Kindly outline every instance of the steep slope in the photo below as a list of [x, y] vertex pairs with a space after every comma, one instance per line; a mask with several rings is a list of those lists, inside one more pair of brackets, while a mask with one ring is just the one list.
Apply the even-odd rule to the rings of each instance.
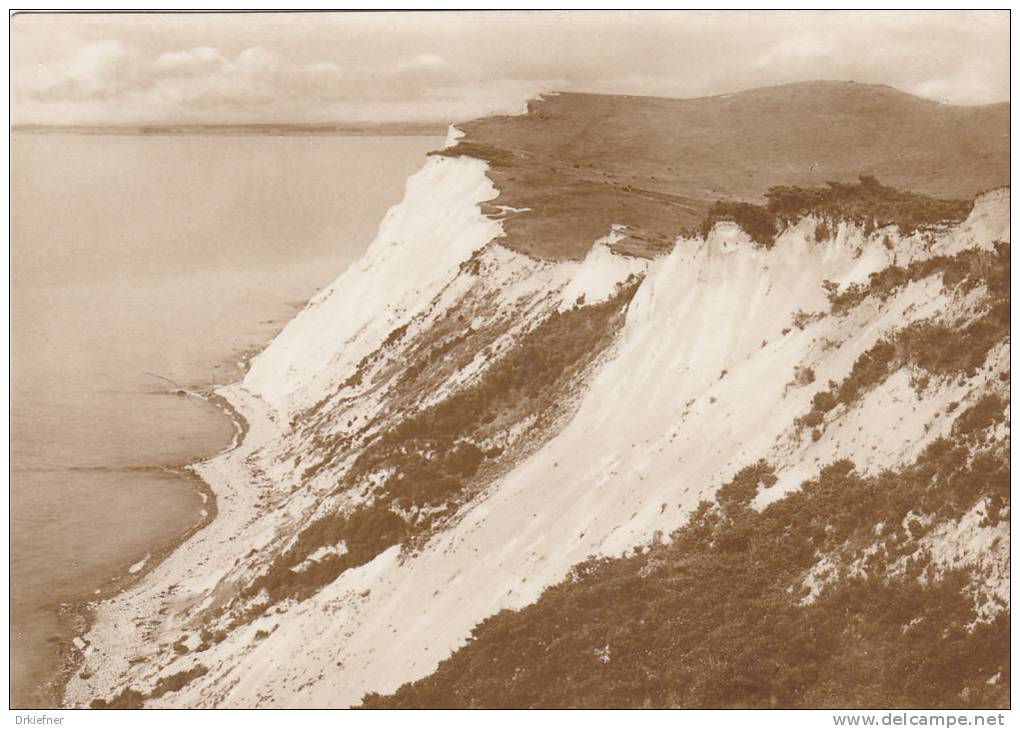
[[[181, 690], [165, 698], [156, 687], [159, 676], [185, 674], [216, 660], [225, 673], [192, 678], [217, 686], [201, 703], [250, 705], [274, 693], [289, 704], [304, 661], [296, 661], [283, 677], [261, 669], [250, 675], [285, 685], [275, 690], [234, 683], [236, 654], [263, 648], [253, 660], [281, 665], [272, 637], [266, 621], [281, 611], [293, 612], [295, 629], [309, 629], [296, 615], [313, 607], [312, 621], [322, 620], [321, 605], [336, 578], [357, 579], [359, 565], [395, 556], [400, 544], [419, 544], [459, 519], [458, 509], [556, 430], [572, 409], [572, 392], [583, 389], [588, 372], [612, 340], [647, 262], [609, 254], [606, 248], [615, 238], [610, 230], [583, 261], [543, 262], [512, 252], [493, 242], [499, 227], [481, 215], [476, 203], [494, 193], [478, 160], [433, 157], [409, 183], [404, 203], [390, 211], [365, 259], [314, 300], [254, 362], [244, 381], [221, 392], [250, 426], [239, 447], [195, 468], [217, 490], [218, 519], [148, 575], [144, 584], [101, 606], [88, 638], [86, 665], [67, 686], [71, 703], [117, 694], [116, 686], [143, 676], [152, 684], [145, 694], [170, 703], [181, 700]], [[141, 692], [125, 694], [119, 704], [136, 704]]]
[[[987, 397], [1008, 398], [1008, 191], [984, 194], [973, 204], [941, 203], [866, 182], [831, 192], [795, 191], [809, 206], [753, 208], [777, 227], [766, 245], [720, 214], [702, 229], [672, 238], [686, 227], [701, 229], [711, 204], [692, 226], [678, 212], [673, 198], [646, 196], [648, 218], [617, 218], [629, 203], [603, 206], [600, 194], [587, 199], [588, 219], [565, 237], [529, 238], [543, 250], [523, 248], [514, 220], [548, 220], [557, 231], [577, 212], [545, 199], [529, 213], [493, 206], [507, 192], [498, 167], [470, 130], [409, 181], [403, 203], [390, 211], [365, 258], [322, 292], [253, 363], [243, 381], [221, 392], [249, 425], [237, 447], [195, 468], [217, 493], [218, 517], [135, 587], [96, 608], [79, 667], [66, 685], [68, 705], [146, 706], [346, 706], [430, 675], [482, 622], [503, 609], [521, 610], [513, 631], [545, 630], [548, 600], [544, 592], [592, 555], [618, 557], [678, 529], [697, 530], [700, 519], [771, 533], [803, 483], [833, 473], [825, 466], [849, 458], [860, 483], [889, 485], [879, 480], [888, 469], [904, 471], [940, 438], [980, 430], [979, 445], [999, 459], [1008, 424]], [[1005, 508], [998, 490], [913, 519], [924, 524], [910, 533], [936, 555], [928, 578], [937, 581], [957, 556], [977, 564], [978, 543], [986, 575], [966, 578], [974, 624], [986, 624], [1002, 613], [1004, 523], [975, 517]], [[491, 622], [476, 630], [476, 644], [388, 704], [490, 704], [492, 695], [471, 683], [478, 655], [495, 658], [499, 671], [522, 669], [521, 656], [492, 638]], [[792, 603], [823, 583], [828, 563], [849, 569], [870, 545], [833, 538], [769, 583], [768, 599], [784, 578]], [[744, 483], [747, 465], [767, 462], [769, 489], [745, 489], [732, 509], [705, 506], [724, 482]], [[617, 703], [598, 686], [582, 694], [506, 694], [520, 705]], [[681, 531], [672, 545], [651, 550], [655, 561], [670, 564], [708, 551]], [[660, 100], [607, 100], [667, 129], [673, 113], [657, 111]], [[580, 125], [572, 103], [565, 123], [549, 110], [518, 119], [530, 129], [543, 113], [551, 129]], [[967, 357], [938, 357], [920, 343], [934, 335]], [[645, 693], [649, 703], [699, 703], [699, 695]], [[653, 219], [665, 242], [635, 239], [635, 226]], [[790, 89], [772, 90], [755, 104], [789, 103]], [[573, 663], [534, 664], [574, 680]], [[999, 179], [999, 161], [974, 165], [988, 180]], [[542, 170], [545, 162], [515, 160], [515, 169]], [[576, 256], [557, 247], [588, 237]], [[504, 131], [499, 140], [516, 150], [516, 132]], [[898, 95], [886, 100], [886, 112], [900, 114]], [[559, 586], [565, 606], [582, 598]], [[925, 144], [905, 145], [904, 152], [924, 156]], [[875, 207], [873, 198], [896, 198], [896, 206]], [[945, 188], [964, 195], [974, 180]], [[494, 672], [494, 681], [510, 686], [513, 678]]]
[[[616, 554], [652, 534], [651, 544], [621, 558], [584, 561], [564, 580], [520, 612], [503, 611], [474, 629], [470, 641], [430, 677], [403, 687], [392, 697], [367, 696], [369, 707], [533, 706], [970, 707], [1009, 706], [1009, 247], [944, 255], [960, 241], [956, 236], [935, 243], [933, 258], [880, 270], [867, 286], [834, 298], [832, 313], [803, 317], [775, 342], [740, 351], [734, 329], [692, 337], [709, 348], [698, 370], [709, 376], [719, 364], [727, 368], [718, 383], [701, 381], [685, 404], [682, 385], [661, 390], [597, 380], [589, 402], [615, 404], [613, 435], [591, 434], [618, 454], [610, 466], [583, 471], [573, 492], [581, 513], [617, 513], [619, 532], [589, 546], [592, 555]], [[765, 287], [738, 287], [750, 309], [786, 310], [761, 295]], [[614, 512], [586, 508], [605, 493], [619, 499]], [[675, 508], [692, 517], [662, 542]], [[751, 322], [733, 305], [715, 309], [740, 326]], [[686, 326], [663, 320], [647, 336]], [[725, 342], [726, 354], [711, 362], [713, 340]], [[637, 325], [639, 292], [624, 332]], [[692, 311], [683, 305], [664, 309], [687, 320]], [[659, 359], [654, 372], [684, 372]], [[553, 443], [570, 449], [569, 429]], [[602, 372], [627, 363], [624, 354]], [[618, 397], [611, 387], [629, 388], [628, 396]], [[768, 326], [746, 331], [769, 335]]]

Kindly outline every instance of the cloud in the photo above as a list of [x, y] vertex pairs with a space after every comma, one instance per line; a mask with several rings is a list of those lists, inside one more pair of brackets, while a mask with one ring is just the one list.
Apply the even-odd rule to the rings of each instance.
[[907, 91], [919, 95], [949, 103], [962, 104], [973, 104], [986, 103], [997, 96], [997, 90], [994, 81], [994, 69], [990, 69], [985, 62], [969, 62], [961, 65], [953, 72], [925, 79], [908, 86]]
[[70, 55], [52, 66], [36, 65], [14, 79], [14, 95], [25, 95], [40, 99], [63, 100], [87, 99], [107, 96], [116, 91], [130, 75], [129, 53], [121, 43], [112, 40], [85, 44], [78, 48]]
[[831, 40], [813, 36], [799, 36], [781, 41], [753, 60], [752, 65], [756, 68], [761, 69], [776, 66], [786, 66], [795, 65], [800, 66], [806, 62], [829, 58], [832, 45]]
[[[405, 120], [453, 121], [494, 113], [516, 113], [526, 99], [553, 88], [572, 88], [577, 82], [561, 76], [529, 74], [524, 78], [491, 76], [481, 66], [455, 65], [437, 52], [411, 53], [384, 64], [342, 67], [333, 61], [322, 59], [299, 62], [262, 46], [246, 47], [232, 54], [207, 44], [146, 54], [115, 42], [104, 41], [79, 48], [74, 54], [44, 66], [45, 72], [15, 89], [13, 101], [15, 123], [89, 124], [94, 123], [136, 123], [265, 122]], [[609, 82], [606, 89], [625, 90], [626, 80], [622, 84]], [[653, 78], [638, 91], [653, 91], [656, 85]]]
[[852, 13], [610, 13], [506, 14], [331, 14], [277, 18], [259, 15], [211, 16], [37, 16], [15, 22], [11, 38], [12, 116], [15, 123], [123, 123], [384, 121], [389, 119], [460, 120], [481, 114], [517, 111], [527, 97], [552, 89], [668, 96], [697, 96], [794, 81], [826, 78], [888, 84], [910, 92], [960, 103], [983, 103], [1008, 98], [1008, 14]]
[[207, 46], [201, 46], [190, 49], [166, 52], [161, 54], [155, 59], [154, 63], [157, 68], [171, 71], [181, 71], [186, 72], [205, 71], [225, 65], [227, 62], [217, 49]]
[[446, 120], [484, 113], [506, 112], [520, 105], [523, 95], [533, 95], [548, 87], [541, 82], [494, 79], [486, 83], [479, 73], [457, 68], [437, 53], [414, 53], [384, 66], [343, 68], [329, 60], [297, 62], [261, 46], [247, 47], [232, 55], [208, 45], [164, 51], [148, 55], [111, 40], [84, 45], [69, 56], [42, 67], [38, 73], [24, 77], [14, 91], [13, 104], [16, 123], [97, 123], [104, 118], [111, 123], [136, 123], [230, 121], [286, 121], [367, 120], [373, 114], [383, 119], [414, 119], [413, 107], [434, 120]]
[[394, 67], [394, 71], [399, 72], [415, 69], [424, 68], [441, 68], [449, 66], [449, 62], [440, 55], [433, 53], [421, 53], [406, 61], [398, 62]]

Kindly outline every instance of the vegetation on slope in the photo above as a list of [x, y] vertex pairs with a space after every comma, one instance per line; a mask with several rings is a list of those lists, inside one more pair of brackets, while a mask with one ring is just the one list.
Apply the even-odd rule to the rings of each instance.
[[968, 250], [956, 256], [935, 258], [913, 263], [908, 268], [892, 267], [872, 275], [868, 286], [853, 287], [832, 299], [834, 311], [843, 312], [870, 296], [885, 298], [893, 291], [909, 282], [940, 273], [943, 277], [943, 284], [963, 295], [981, 285], [985, 285], [985, 293], [977, 315], [969, 320], [948, 322], [932, 319], [916, 322], [885, 337], [859, 356], [847, 377], [839, 383], [831, 382], [813, 397], [811, 410], [797, 421], [801, 427], [817, 428], [823, 424], [826, 414], [840, 406], [851, 406], [861, 397], [904, 366], [927, 373], [917, 381], [927, 385], [928, 375], [936, 377], [972, 376], [985, 361], [992, 348], [1010, 337], [1010, 245], [1000, 242], [994, 252]]
[[[364, 564], [391, 546], [425, 539], [438, 522], [453, 515], [458, 505], [475, 495], [479, 486], [477, 475], [485, 466], [495, 467], [503, 453], [499, 447], [485, 447], [483, 441], [527, 415], [553, 417], [575, 377], [606, 347], [622, 323], [623, 312], [638, 286], [633, 279], [606, 301], [553, 314], [531, 331], [510, 351], [487, 369], [477, 382], [434, 405], [397, 422], [363, 450], [336, 491], [352, 488], [374, 473], [387, 473], [386, 479], [375, 488], [368, 501], [350, 512], [324, 515], [304, 528], [291, 546], [240, 594], [243, 599], [252, 600], [265, 591], [269, 598], [252, 604], [253, 615], [286, 598], [304, 599], [336, 579], [344, 570]], [[308, 559], [320, 549], [344, 546], [316, 559]]]
[[[752, 497], [775, 478], [766, 463], [748, 467], [717, 492], [717, 506], [705, 501], [670, 541], [623, 558], [591, 560], [576, 567], [568, 580], [548, 589], [536, 603], [519, 611], [504, 610], [477, 626], [468, 642], [428, 677], [404, 686], [391, 696], [366, 695], [364, 707], [1007, 707], [1010, 670], [1008, 611], [986, 621], [977, 619], [971, 568], [939, 569], [921, 543], [938, 525], [957, 518], [984, 499], [991, 519], [1005, 518], [1009, 494], [1008, 445], [977, 446], [983, 434], [970, 430], [952, 441], [937, 440], [910, 467], [868, 478], [858, 474], [850, 461], [835, 462], [797, 491], [759, 511], [749, 507]], [[834, 565], [832, 577], [814, 595], [805, 578], [822, 558]], [[992, 406], [971, 428], [1001, 420], [1003, 411]]]
[[982, 284], [988, 287], [993, 296], [1002, 299], [1009, 297], [1010, 243], [1001, 241], [996, 243], [993, 251], [970, 248], [951, 256], [935, 256], [912, 261], [906, 266], [892, 265], [871, 274], [867, 284], [855, 283], [838, 293], [833, 289], [829, 297], [833, 314], [844, 314], [871, 296], [884, 301], [905, 285], [941, 273], [944, 286], [952, 288], [959, 287], [962, 292], [967, 292]]
[[109, 700], [98, 698], [89, 703], [91, 709], [142, 709], [146, 700], [159, 698], [169, 693], [179, 691], [192, 681], [208, 673], [208, 668], [200, 664], [190, 669], [160, 678], [151, 693], [147, 694], [130, 687], [125, 688], [118, 694]]
[[[934, 561], [929, 541], [970, 511], [981, 512], [980, 528], [994, 528], [1010, 516], [1008, 437], [1000, 436], [1007, 406], [996, 384], [957, 416], [949, 437], [935, 440], [911, 465], [872, 476], [861, 475], [847, 459], [829, 465], [800, 489], [758, 511], [749, 506], [758, 492], [776, 482], [771, 467], [762, 462], [745, 469], [717, 491], [715, 504], [704, 501], [667, 544], [657, 543], [621, 559], [593, 559], [574, 568], [569, 578], [520, 611], [505, 610], [477, 625], [468, 642], [427, 677], [403, 686], [391, 696], [366, 695], [364, 707], [1008, 707], [1010, 678], [1008, 605], [980, 586], [987, 577], [980, 567]], [[836, 316], [872, 297], [883, 299], [910, 282], [938, 274], [959, 301], [977, 290], [966, 317], [918, 321], [887, 336], [858, 358], [846, 380], [817, 393], [805, 424], [815, 426], [838, 405], [848, 406], [902, 367], [940, 378], [973, 377], [994, 346], [1009, 339], [1010, 249], [1004, 242], [991, 251], [971, 251], [884, 270], [865, 284], [831, 296]]]

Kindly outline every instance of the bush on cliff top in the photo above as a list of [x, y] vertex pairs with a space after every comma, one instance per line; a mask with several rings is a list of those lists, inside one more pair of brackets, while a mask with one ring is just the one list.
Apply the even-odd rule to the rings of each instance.
[[[886, 226], [896, 226], [906, 235], [924, 227], [961, 222], [973, 206], [971, 201], [938, 199], [882, 185], [875, 177], [861, 176], [858, 183], [829, 182], [827, 187], [809, 188], [794, 186], [775, 186], [767, 192], [765, 205], [718, 200], [709, 210], [699, 230], [704, 237], [718, 221], [732, 221], [741, 226], [754, 242], [766, 248], [773, 247], [777, 231], [809, 215], [833, 222], [844, 220], [862, 225], [867, 232]], [[816, 227], [815, 238], [831, 236], [832, 227], [823, 223]]]
[[832, 221], [847, 220], [872, 228], [896, 226], [906, 235], [922, 228], [945, 223], [958, 223], [966, 217], [973, 205], [971, 201], [938, 199], [883, 185], [873, 176], [861, 176], [858, 183], [829, 182], [825, 188], [805, 188], [794, 186], [779, 186], [771, 188], [766, 194], [768, 211], [782, 222], [794, 222], [808, 215], [813, 215]]

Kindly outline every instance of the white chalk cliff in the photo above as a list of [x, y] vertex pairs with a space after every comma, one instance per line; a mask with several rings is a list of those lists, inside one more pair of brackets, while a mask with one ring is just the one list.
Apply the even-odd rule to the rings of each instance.
[[[834, 460], [849, 458], [864, 475], [910, 464], [934, 439], [951, 434], [956, 417], [989, 391], [1008, 398], [1009, 340], [995, 344], [975, 376], [934, 378], [921, 389], [909, 367], [896, 372], [848, 405], [829, 413], [814, 437], [800, 423], [817, 393], [847, 378], [859, 357], [890, 333], [916, 322], [974, 318], [981, 288], [962, 295], [935, 270], [836, 313], [830, 292], [847, 292], [888, 267], [980, 250], [1009, 241], [1009, 194], [1003, 189], [980, 195], [964, 222], [902, 234], [894, 225], [870, 230], [850, 221], [830, 221], [816, 240], [820, 219], [809, 215], [780, 229], [772, 248], [757, 245], [735, 223], [717, 222], [706, 235], [680, 234], [666, 255], [636, 258], [613, 250], [624, 229], [606, 228], [583, 259], [544, 260], [504, 246], [503, 226], [479, 208], [498, 195], [482, 159], [436, 155], [408, 181], [403, 202], [389, 211], [366, 255], [317, 296], [252, 363], [243, 381], [219, 391], [248, 423], [242, 442], [194, 468], [216, 493], [218, 516], [128, 591], [96, 606], [79, 668], [66, 685], [66, 704], [79, 707], [132, 690], [151, 707], [344, 707], [428, 675], [467, 639], [475, 625], [502, 609], [524, 607], [590, 555], [617, 556], [672, 531], [740, 469], [763, 459], [774, 466], [779, 482], [756, 495], [756, 509], [782, 498]], [[1008, 594], [1008, 523], [967, 518], [927, 536], [945, 564], [984, 561], [982, 595]], [[521, 346], [574, 346], [588, 326], [593, 333], [571, 362], [550, 364], [531, 391], [525, 362], [499, 370]], [[357, 512], [398, 524], [399, 540], [346, 536], [346, 517]], [[442, 472], [445, 484], [439, 497], [408, 481]], [[442, 449], [467, 453], [471, 466], [450, 466]], [[463, 412], [481, 402], [499, 403], [485, 417]], [[460, 396], [442, 421], [427, 418]], [[295, 575], [293, 583], [274, 584], [265, 575]]]

